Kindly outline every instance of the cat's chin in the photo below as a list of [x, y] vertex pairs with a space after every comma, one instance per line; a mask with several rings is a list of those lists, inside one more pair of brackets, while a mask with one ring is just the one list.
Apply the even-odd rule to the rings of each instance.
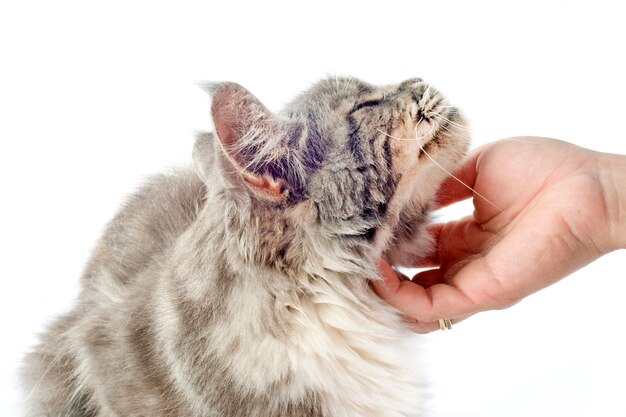
[[434, 137], [422, 144], [421, 143], [418, 153], [418, 160], [428, 159], [432, 159], [433, 154], [437, 151], [440, 146], [436, 137]]

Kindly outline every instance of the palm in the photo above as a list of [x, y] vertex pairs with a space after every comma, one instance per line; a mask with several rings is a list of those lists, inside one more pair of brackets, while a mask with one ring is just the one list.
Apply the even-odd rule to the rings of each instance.
[[[595, 183], [587, 151], [554, 140], [535, 140], [529, 141], [512, 140], [495, 143], [481, 150], [478, 154], [474, 189], [487, 199], [474, 196], [475, 216], [441, 226], [439, 242], [448, 242], [438, 247], [443, 279], [450, 279], [451, 283], [460, 288], [468, 288], [467, 296], [481, 304], [492, 299], [496, 307], [503, 307], [567, 274], [578, 266], [571, 263], [575, 253], [580, 252], [583, 246], [592, 244], [590, 230], [604, 225], [601, 189]], [[453, 275], [463, 267], [485, 269], [490, 273]], [[472, 280], [471, 284], [462, 280]]]

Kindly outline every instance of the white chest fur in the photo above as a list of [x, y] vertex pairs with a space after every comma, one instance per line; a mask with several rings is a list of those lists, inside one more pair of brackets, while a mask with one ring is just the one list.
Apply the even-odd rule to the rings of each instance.
[[332, 416], [378, 416], [393, 417], [417, 416], [423, 395], [418, 373], [416, 337], [402, 325], [397, 314], [380, 300], [366, 287], [356, 294], [320, 279], [311, 285], [312, 296], [300, 309], [298, 316], [299, 331], [294, 332], [291, 349], [289, 349], [290, 361], [297, 377], [303, 379], [302, 383], [322, 392], [327, 412]]
[[[235, 296], [230, 297], [224, 319], [207, 329], [206, 340], [211, 342], [209, 348], [215, 356], [223, 359], [233, 378], [244, 392], [267, 393], [270, 386], [277, 401], [284, 403], [306, 400], [307, 396], [314, 394], [328, 417], [419, 417], [424, 395], [420, 374], [416, 336], [402, 322], [397, 312], [373, 293], [364, 278], [349, 280], [342, 279], [342, 275], [320, 267], [321, 263], [316, 263], [318, 272], [300, 280], [296, 286], [290, 277], [272, 278], [282, 285], [271, 290], [265, 283], [270, 282], [269, 271], [252, 271], [245, 275], [256, 279], [240, 279]], [[187, 376], [191, 371], [173, 350], [167, 356], [173, 369], [181, 369], [174, 375], [183, 391], [201, 408], [203, 401], [189, 384]], [[164, 322], [168, 328], [163, 334], [174, 334], [181, 323], [174, 309], [163, 308], [172, 313]], [[162, 341], [168, 346], [168, 339]]]

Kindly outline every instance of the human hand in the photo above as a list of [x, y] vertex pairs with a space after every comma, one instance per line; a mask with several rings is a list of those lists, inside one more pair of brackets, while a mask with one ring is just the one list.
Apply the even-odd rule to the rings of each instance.
[[[439, 266], [418, 274], [411, 280], [403, 278], [382, 259], [379, 264], [383, 281], [373, 282], [377, 294], [410, 318], [416, 331], [423, 333], [439, 329], [438, 319], [449, 318], [454, 323], [480, 311], [508, 307], [530, 294], [551, 284], [602, 255], [625, 245], [618, 228], [624, 228], [624, 195], [618, 189], [626, 189], [626, 181], [616, 185], [615, 165], [618, 158], [620, 170], [624, 169], [624, 157], [599, 153], [557, 140], [543, 138], [523, 137], [494, 142], [474, 151], [455, 176], [472, 188], [474, 193], [454, 178], [447, 179], [440, 191], [437, 206], [442, 207], [473, 196], [474, 214], [462, 219], [432, 226], [430, 230], [436, 242], [436, 249], [431, 257], [415, 267]], [[621, 170], [619, 180], [626, 179]]]

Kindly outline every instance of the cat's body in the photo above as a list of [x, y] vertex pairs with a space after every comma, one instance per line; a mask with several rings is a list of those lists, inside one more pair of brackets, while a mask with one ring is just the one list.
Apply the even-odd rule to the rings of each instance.
[[447, 127], [433, 118], [425, 131], [415, 115], [426, 114], [442, 102], [437, 93], [429, 93], [419, 79], [379, 90], [353, 79], [324, 80], [291, 104], [280, 119], [268, 113], [252, 95], [233, 83], [215, 87], [212, 111], [217, 133], [200, 135], [194, 150], [194, 167], [157, 177], [132, 197], [108, 227], [84, 273], [82, 294], [75, 309], [53, 325], [38, 348], [28, 356], [24, 371], [31, 416], [63, 416], [308, 417], [374, 416], [397, 417], [419, 415], [423, 393], [412, 332], [396, 311], [379, 299], [370, 288], [367, 279], [376, 279], [376, 259], [383, 254], [396, 263], [407, 264], [431, 250], [424, 229], [429, 204], [444, 173], [424, 159], [420, 141], [391, 141], [390, 136], [431, 138], [423, 141], [448, 169], [459, 160], [468, 145], [462, 131], [454, 129], [463, 120], [445, 107]]

